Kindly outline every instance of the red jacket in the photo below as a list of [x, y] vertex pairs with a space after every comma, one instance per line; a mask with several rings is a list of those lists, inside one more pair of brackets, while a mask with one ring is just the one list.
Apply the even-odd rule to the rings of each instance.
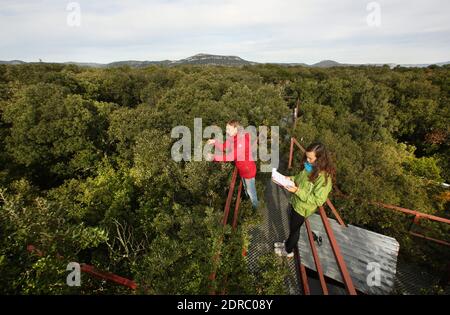
[[221, 143], [216, 141], [215, 144], [216, 151], [214, 157], [214, 161], [221, 162], [235, 161], [235, 164], [242, 179], [243, 178], [254, 178], [256, 175], [256, 165], [253, 159], [251, 152], [251, 148], [250, 133], [241, 134], [243, 133], [239, 133], [232, 138], [228, 139], [223, 143]]

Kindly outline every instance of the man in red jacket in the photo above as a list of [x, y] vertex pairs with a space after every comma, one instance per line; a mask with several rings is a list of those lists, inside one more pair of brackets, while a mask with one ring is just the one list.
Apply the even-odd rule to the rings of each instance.
[[213, 160], [217, 162], [225, 162], [234, 161], [239, 174], [242, 179], [246, 194], [250, 199], [254, 208], [257, 208], [259, 203], [258, 201], [255, 181], [256, 171], [256, 165], [252, 156], [250, 133], [244, 133], [238, 121], [234, 120], [228, 122], [226, 127], [227, 139], [223, 144], [213, 139], [208, 140], [208, 144], [214, 144], [216, 151]]

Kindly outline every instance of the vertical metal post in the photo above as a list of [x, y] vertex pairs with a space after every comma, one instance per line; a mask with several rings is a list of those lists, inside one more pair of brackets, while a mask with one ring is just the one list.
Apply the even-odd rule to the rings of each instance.
[[313, 254], [314, 261], [319, 278], [322, 289], [324, 295], [328, 295], [328, 291], [326, 283], [321, 265], [318, 253], [314, 243], [314, 241], [310, 224], [308, 220], [309, 219], [305, 219], [305, 223], [310, 246]]
[[355, 295], [357, 294], [352, 281], [339, 247], [327, 217], [325, 211], [322, 206], [319, 209], [321, 218], [324, 226], [333, 251], [334, 255], [342, 276], [343, 281], [349, 294], [351, 295]]

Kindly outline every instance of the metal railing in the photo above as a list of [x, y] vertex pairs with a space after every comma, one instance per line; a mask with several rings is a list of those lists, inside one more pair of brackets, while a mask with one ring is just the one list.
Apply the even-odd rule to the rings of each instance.
[[[83, 263], [79, 263], [80, 267], [80, 271], [91, 275], [99, 279], [109, 281], [129, 288], [133, 290], [137, 290], [137, 284], [133, 281], [110, 272], [102, 271], [91, 265]], [[27, 245], [27, 251], [40, 257], [44, 256], [44, 253], [33, 245]], [[64, 259], [64, 256], [56, 255], [60, 259]]]
[[[348, 199], [353, 200], [358, 200], [366, 202], [369, 204], [374, 205], [380, 208], [388, 209], [408, 215], [412, 215], [413, 219], [409, 227], [408, 232], [409, 234], [419, 238], [425, 239], [441, 245], [450, 246], [450, 243], [446, 241], [434, 238], [418, 233], [411, 231], [412, 228], [415, 224], [416, 226], [420, 225], [420, 221], [423, 219], [440, 223], [450, 224], [450, 219], [445, 218], [405, 208], [393, 205], [380, 202], [363, 200], [359, 198], [347, 196], [342, 193], [337, 193], [336, 198]], [[332, 203], [327, 200], [327, 202], [331, 209]]]
[[[224, 213], [222, 221], [223, 228], [227, 225], [232, 201], [236, 184], [238, 173], [237, 167], [235, 167], [232, 176], [227, 197], [224, 209]], [[224, 235], [222, 232], [219, 242], [218, 250], [213, 258], [213, 270], [209, 276], [209, 280], [213, 283], [216, 279], [217, 271], [217, 266], [220, 260], [220, 249], [222, 246]], [[242, 186], [243, 186], [242, 180], [241, 178], [239, 183], [236, 201], [233, 218], [232, 225], [233, 231], [236, 229], [238, 220], [240, 203], [241, 199]], [[213, 285], [210, 285], [208, 290], [210, 295], [215, 295], [216, 293]], [[244, 257], [246, 254], [245, 249], [243, 249], [242, 253]], [[224, 287], [224, 291], [222, 291], [222, 295], [226, 293]], [[227, 277], [225, 277], [225, 284], [227, 281]]]

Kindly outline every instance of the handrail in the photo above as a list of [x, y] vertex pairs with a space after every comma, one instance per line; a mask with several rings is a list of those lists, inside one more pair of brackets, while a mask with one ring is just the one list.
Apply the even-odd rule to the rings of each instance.
[[[222, 221], [223, 228], [227, 225], [233, 195], [235, 189], [238, 172], [237, 167], [235, 167], [232, 176], [231, 182], [230, 184], [226, 202], [224, 209], [224, 213]], [[240, 179], [234, 213], [233, 221], [232, 226], [233, 230], [235, 230], [237, 225], [241, 196], [242, 186], [243, 186], [242, 179]], [[213, 259], [213, 270], [208, 278], [211, 281], [215, 281], [216, 277], [216, 271], [218, 262], [220, 258], [220, 249], [214, 256]], [[209, 289], [209, 295], [215, 295], [215, 290], [210, 284]], [[224, 235], [223, 232], [219, 241], [219, 249], [221, 248], [223, 241]]]
[[[80, 267], [80, 271], [89, 274], [98, 278], [104, 280], [110, 281], [115, 283], [129, 288], [133, 290], [137, 290], [137, 284], [133, 281], [110, 272], [107, 272], [99, 270], [93, 266], [88, 264], [83, 263], [79, 263]], [[41, 257], [45, 254], [40, 250], [35, 247], [35, 246], [31, 244], [27, 246], [27, 251], [35, 254], [40, 257]], [[57, 255], [58, 259], [63, 259], [63, 256]]]
[[[419, 225], [419, 220], [423, 218], [432, 221], [441, 223], [450, 224], [450, 220], [448, 219], [429, 214], [393, 205], [372, 201], [365, 201], [369, 204], [403, 213], [405, 214], [414, 215], [413, 220], [411, 223], [410, 230], [412, 225]], [[445, 241], [426, 236], [410, 231], [408, 232], [412, 235], [418, 237], [443, 245], [450, 246], [450, 243]], [[356, 200], [361, 200], [361, 198], [351, 197], [347, 196], [343, 194], [337, 194], [336, 197], [338, 198], [342, 198]]]
[[428, 214], [424, 213], [414, 210], [404, 208], [393, 205], [381, 203], [382, 202], [369, 202], [371, 203], [385, 208], [394, 210], [408, 214], [414, 215], [417, 219], [416, 220], [423, 218], [434, 221], [443, 223], [450, 224], [450, 219], [448, 219]]
[[331, 209], [334, 216], [337, 220], [340, 225], [346, 227], [348, 227], [347, 226], [342, 219], [339, 214], [330, 200], [330, 199], [327, 198], [326, 202], [330, 209]]
[[242, 179], [241, 178], [238, 190], [238, 193], [235, 208], [234, 215], [232, 227], [233, 227], [233, 230], [236, 229], [237, 225], [239, 210], [239, 209], [241, 198], [242, 185], [243, 185]]
[[427, 240], [435, 242], [442, 245], [450, 246], [450, 243], [445, 241], [433, 238], [417, 233], [410, 231], [409, 232], [410, 234], [416, 237], [422, 238]]
[[97, 269], [94, 266], [82, 263], [80, 265], [80, 270], [91, 275], [104, 280], [108, 280], [129, 288], [133, 290], [137, 289], [137, 284], [133, 281], [109, 272], [104, 272]]
[[310, 290], [308, 282], [308, 278], [306, 273], [306, 269], [304, 265], [303, 265], [301, 261], [301, 257], [297, 246], [296, 248], [295, 246], [294, 251], [295, 258], [298, 262], [298, 267], [299, 265], [301, 283], [303, 287], [303, 291], [304, 295], [310, 295]]
[[305, 219], [305, 223], [308, 237], [313, 256], [317, 272], [318, 273], [320, 282], [322, 289], [324, 295], [328, 295], [328, 290], [324, 276], [319, 257], [314, 241], [310, 224], [308, 219]]
[[319, 208], [320, 215], [324, 226], [337, 263], [341, 273], [343, 281], [349, 294], [352, 295], [356, 295], [356, 291], [355, 289], [349, 273], [343, 257], [340, 250], [339, 245], [338, 245], [332, 229], [329, 222], [324, 209], [321, 205]]
[[236, 182], [237, 176], [237, 169], [236, 166], [233, 172], [229, 190], [224, 210], [223, 222], [221, 223], [225, 226], [227, 222], [231, 204], [232, 199]]

